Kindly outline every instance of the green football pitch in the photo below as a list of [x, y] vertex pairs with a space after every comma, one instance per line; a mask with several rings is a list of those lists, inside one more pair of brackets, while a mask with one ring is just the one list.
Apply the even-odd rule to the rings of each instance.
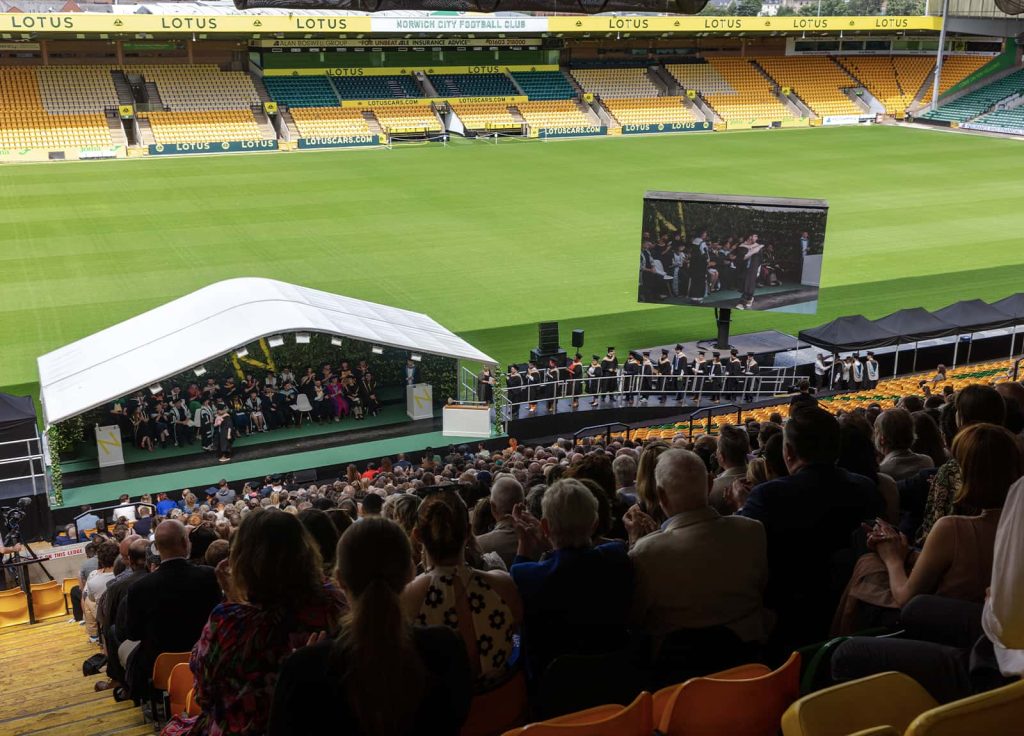
[[533, 141], [473, 142], [367, 151], [250, 155], [17, 166], [0, 169], [0, 388], [34, 393], [36, 356], [212, 282], [236, 276], [264, 276], [427, 313], [502, 362], [527, 358], [540, 320], [558, 320], [567, 345], [571, 328], [586, 329], [585, 353], [708, 337], [714, 332], [711, 310], [636, 304], [641, 199], [646, 189], [825, 198], [831, 203], [818, 315], [734, 313], [734, 331], [797, 330], [852, 312], [876, 317], [907, 306], [939, 307], [962, 298], [998, 298], [1024, 288], [1024, 148], [1022, 142], [903, 128], [866, 127], [542, 142]]

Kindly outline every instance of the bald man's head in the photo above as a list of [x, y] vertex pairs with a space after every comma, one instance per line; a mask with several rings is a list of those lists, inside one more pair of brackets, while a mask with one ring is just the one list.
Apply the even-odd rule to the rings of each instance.
[[149, 542], [141, 537], [136, 536], [130, 544], [128, 548], [127, 558], [129, 566], [134, 570], [140, 570], [145, 568], [149, 547]]
[[664, 452], [658, 457], [654, 472], [657, 492], [660, 504], [668, 517], [682, 512], [701, 508], [707, 505], [710, 477], [706, 466], [701, 458], [694, 452], [682, 449], [671, 449]]
[[139, 535], [131, 534], [119, 543], [119, 550], [120, 556], [124, 559], [126, 563], [129, 561], [129, 547], [134, 541], [142, 539]]
[[190, 550], [189, 537], [185, 526], [178, 520], [173, 519], [165, 521], [158, 526], [154, 534], [154, 542], [158, 553], [163, 560], [179, 557], [188, 557]]

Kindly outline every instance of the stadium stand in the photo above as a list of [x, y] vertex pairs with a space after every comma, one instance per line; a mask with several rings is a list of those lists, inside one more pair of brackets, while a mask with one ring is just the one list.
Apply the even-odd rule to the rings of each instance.
[[292, 108], [301, 107], [312, 107], [316, 108], [337, 106], [339, 100], [334, 88], [327, 76], [298, 76], [296, 77], [263, 77], [263, 83], [273, 100]]
[[259, 140], [263, 137], [251, 110], [208, 110], [204, 111], [139, 113], [140, 117], [148, 118], [156, 144], [167, 144]]
[[533, 129], [589, 127], [596, 125], [572, 100], [551, 100], [549, 101], [533, 101], [515, 104], [516, 109]]
[[244, 72], [225, 72], [211, 64], [192, 65], [142, 65], [125, 67], [126, 74], [141, 74], [147, 82], [156, 83], [163, 104], [168, 110], [177, 112], [196, 111], [237, 110], [262, 104], [250, 76]]
[[930, 57], [914, 56], [843, 56], [838, 59], [839, 63], [851, 72], [883, 106], [887, 114], [895, 116], [906, 112], [934, 67], [934, 62]]
[[[957, 83], [979, 69], [992, 59], [988, 56], [977, 56], [955, 55], [945, 57], [943, 63], [940, 79], [939, 91], [940, 101], [942, 95]], [[930, 85], [920, 99], [923, 105], [929, 104], [932, 99], [933, 89]]]
[[618, 98], [658, 97], [660, 93], [659, 88], [649, 79], [646, 68], [574, 68], [571, 73], [585, 91], [605, 99]]
[[973, 129], [987, 130], [995, 132], [1008, 132], [1017, 133], [1024, 132], [1024, 106], [1011, 109], [995, 111], [985, 114], [970, 122], [967, 126]]
[[115, 108], [118, 104], [118, 96], [108, 67], [72, 66], [45, 66], [35, 69], [38, 82], [41, 102], [45, 110], [51, 114], [88, 113], [100, 112], [108, 108]]
[[431, 82], [441, 97], [516, 96], [520, 94], [509, 78], [503, 74], [447, 74], [429, 76]]
[[330, 78], [330, 82], [337, 92], [338, 97], [343, 100], [350, 100], [404, 98], [416, 98], [425, 96], [414, 77], [410, 75], [386, 75], [381, 76], [346, 77], [336, 76]]
[[555, 100], [570, 99], [576, 96], [576, 91], [561, 72], [512, 72], [511, 76], [530, 100]]
[[439, 133], [443, 130], [440, 121], [430, 106], [409, 104], [381, 107], [375, 107], [373, 111], [384, 133], [393, 134], [410, 134]]
[[451, 101], [451, 108], [459, 117], [467, 129], [478, 130], [520, 129], [523, 125], [513, 117], [507, 104], [501, 103], [463, 103]]
[[[725, 121], [737, 120], [780, 120], [794, 117], [790, 110], [776, 97], [769, 83], [748, 60], [732, 57], [713, 57], [708, 57], [708, 62], [718, 77], [725, 82], [730, 91], [708, 91], [698, 88], [710, 104]], [[720, 83], [711, 75], [709, 79], [715, 88], [720, 87]]]
[[[41, 75], [39, 69], [23, 67], [0, 67], [0, 100], [4, 101], [0, 109], [0, 148], [45, 148], [108, 147], [114, 144], [103, 111], [109, 101], [108, 89], [100, 83], [101, 78], [89, 73], [78, 76], [71, 69], [63, 67], [51, 67], [51, 71]], [[76, 82], [67, 98], [60, 97], [61, 83], [65, 78]], [[109, 81], [109, 71], [104, 71]]]
[[1019, 70], [993, 83], [977, 89], [925, 113], [920, 117], [929, 120], [961, 123], [983, 114], [996, 103], [1012, 95], [1024, 93], [1024, 70]]
[[660, 97], [656, 98], [637, 98], [601, 99], [604, 105], [620, 124], [632, 125], [683, 123], [693, 122], [697, 120], [691, 109], [686, 106], [682, 97]]
[[828, 57], [812, 56], [806, 57], [759, 57], [756, 62], [782, 87], [789, 87], [819, 117], [835, 115], [865, 115], [865, 110], [853, 102], [842, 90], [856, 86], [856, 81]]
[[362, 110], [350, 108], [330, 107], [298, 107], [292, 109], [291, 113], [300, 134], [304, 137], [327, 137], [365, 135], [372, 134]]

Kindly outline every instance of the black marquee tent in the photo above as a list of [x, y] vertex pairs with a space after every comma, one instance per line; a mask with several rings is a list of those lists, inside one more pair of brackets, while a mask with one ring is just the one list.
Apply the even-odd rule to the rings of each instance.
[[50, 536], [50, 521], [45, 474], [42, 458], [35, 407], [30, 397], [21, 397], [0, 393], [0, 506], [12, 506], [18, 498], [31, 497], [32, 503], [22, 525], [22, 534], [27, 540]]
[[880, 347], [895, 344], [898, 336], [886, 328], [877, 325], [862, 315], [854, 315], [836, 319], [824, 325], [799, 332], [799, 339], [829, 352], [834, 353]]
[[[969, 335], [977, 332], [1014, 326], [1010, 344], [1012, 356], [1017, 325], [1024, 324], [1024, 293], [1019, 293], [990, 304], [978, 299], [961, 301], [933, 312], [920, 308], [903, 309], [876, 320], [869, 320], [862, 315], [841, 317], [821, 326], [801, 331], [798, 338], [809, 344], [831, 353], [854, 351], [911, 343], [954, 335]], [[958, 341], [954, 350], [954, 365], [956, 361]]]

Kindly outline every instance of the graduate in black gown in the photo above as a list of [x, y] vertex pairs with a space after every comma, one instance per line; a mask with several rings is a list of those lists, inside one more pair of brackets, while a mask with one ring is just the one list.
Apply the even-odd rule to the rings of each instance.
[[231, 460], [232, 448], [236, 435], [236, 431], [232, 415], [225, 404], [218, 404], [217, 408], [216, 417], [214, 421], [217, 449], [220, 455], [219, 462], [227, 462]]
[[754, 233], [741, 243], [737, 251], [737, 265], [742, 264], [742, 293], [740, 301], [736, 306], [737, 309], [748, 309], [752, 307], [757, 286], [757, 280], [763, 258], [762, 252], [764, 244], [758, 242], [758, 235]]
[[584, 371], [581, 359], [581, 354], [576, 353], [566, 369], [567, 388], [567, 392], [572, 398], [572, 408], [577, 409], [579, 405], [579, 397], [584, 391], [583, 373]]
[[658, 390], [662, 392], [660, 396], [660, 403], [665, 404], [667, 392], [671, 390], [672, 362], [669, 357], [669, 352], [666, 348], [661, 351], [661, 356], [657, 364], [656, 369], [660, 377], [658, 380]]
[[365, 418], [365, 408], [362, 399], [359, 382], [350, 374], [343, 382], [343, 395], [349, 405], [351, 413], [356, 420], [361, 420]]
[[601, 399], [614, 400], [618, 390], [618, 380], [619, 366], [614, 347], [609, 347], [604, 358], [601, 361], [600, 365], [602, 374], [601, 389]]
[[591, 363], [586, 370], [586, 377], [588, 378], [587, 389], [592, 396], [591, 406], [596, 407], [599, 403], [599, 395], [602, 390], [603, 384], [602, 376], [603, 372], [599, 356], [592, 355]]
[[478, 400], [489, 405], [493, 403], [495, 379], [490, 367], [485, 366], [478, 375], [477, 380], [477, 396]]
[[380, 411], [381, 405], [376, 392], [377, 384], [376, 380], [371, 371], [365, 370], [359, 383], [359, 390], [360, 398], [366, 411], [370, 414], [376, 416]]
[[531, 414], [535, 413], [540, 399], [543, 398], [541, 385], [542, 377], [539, 370], [534, 362], [529, 362], [525, 379], [527, 398], [529, 402], [529, 407], [528, 412]]
[[677, 401], [682, 402], [685, 397], [684, 394], [686, 381], [689, 374], [689, 361], [686, 355], [682, 344], [675, 345], [675, 352], [671, 364], [671, 370], [674, 377], [673, 382], [677, 392], [675, 396]]
[[506, 384], [508, 391], [508, 398], [510, 406], [510, 414], [512, 418], [518, 418], [521, 405], [525, 400], [526, 391], [523, 387], [524, 383], [523, 377], [516, 365], [509, 365], [506, 380]]
[[640, 386], [641, 357], [638, 353], [630, 352], [628, 359], [623, 367], [623, 371], [622, 394], [627, 404], [632, 405], [636, 397], [636, 393]]
[[712, 401], [717, 404], [720, 400], [725, 376], [725, 368], [721, 362], [719, 351], [713, 351], [711, 364], [707, 367], [708, 379], [706, 386], [707, 391], [712, 394]]
[[725, 368], [727, 376], [725, 388], [725, 397], [730, 400], [734, 399], [742, 384], [742, 363], [738, 355], [738, 350], [734, 348], [730, 350], [730, 356]]
[[707, 231], [703, 231], [693, 240], [690, 252], [689, 271], [689, 282], [688, 297], [691, 302], [698, 303], [704, 299], [706, 290], [708, 264], [710, 259], [709, 246], [707, 240], [708, 235]]
[[543, 380], [543, 392], [544, 396], [547, 400], [547, 408], [550, 413], [554, 413], [556, 409], [558, 388], [561, 375], [556, 360], [552, 358], [548, 362], [548, 366], [544, 373]]

